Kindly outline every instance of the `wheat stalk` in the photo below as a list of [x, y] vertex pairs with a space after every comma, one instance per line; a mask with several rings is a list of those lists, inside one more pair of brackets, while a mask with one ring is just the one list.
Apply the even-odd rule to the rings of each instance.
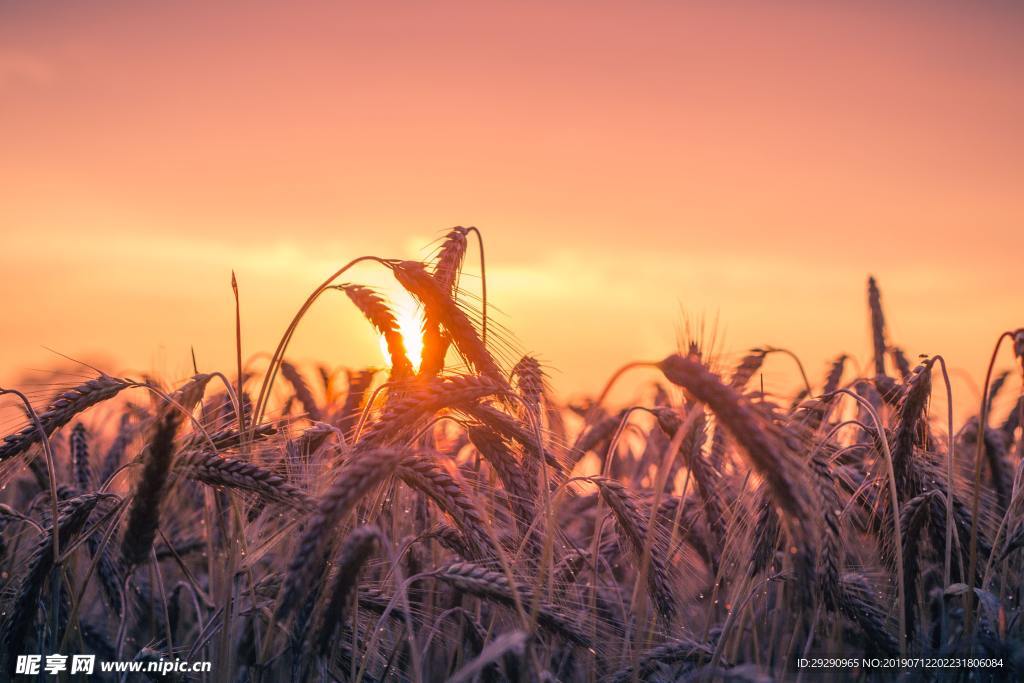
[[131, 505], [129, 509], [127, 526], [121, 546], [123, 561], [129, 569], [141, 563], [147, 559], [155, 537], [160, 518], [160, 509], [166, 493], [174, 451], [174, 439], [182, 420], [181, 413], [169, 406], [159, 420], [149, 443], [143, 454], [143, 472], [133, 492]]
[[187, 477], [212, 486], [229, 488], [253, 492], [265, 501], [282, 504], [302, 512], [311, 512], [315, 507], [311, 498], [302, 491], [289, 483], [281, 476], [259, 466], [233, 458], [219, 455], [213, 452], [200, 450], [182, 454], [175, 463], [175, 468], [180, 469]]
[[[102, 375], [63, 392], [54, 399], [43, 413], [38, 416], [47, 437], [57, 429], [67, 424], [76, 415], [101, 402], [111, 398], [133, 384], [125, 380]], [[29, 425], [20, 431], [6, 436], [0, 444], [0, 463], [26, 451], [44, 437], [34, 425]]]

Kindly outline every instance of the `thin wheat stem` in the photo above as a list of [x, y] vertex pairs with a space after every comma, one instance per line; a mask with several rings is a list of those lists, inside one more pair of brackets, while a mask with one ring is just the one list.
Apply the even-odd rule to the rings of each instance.
[[[978, 521], [983, 453], [985, 440], [984, 436], [988, 421], [988, 399], [989, 387], [999, 349], [1004, 339], [1013, 339], [1014, 331], [1004, 331], [998, 338], [990, 358], [981, 395], [981, 405], [978, 423], [978, 434], [975, 455], [975, 466], [971, 504], [972, 518], [969, 545], [969, 559], [967, 581], [968, 586], [974, 588], [978, 549]], [[965, 632], [970, 635], [971, 646], [973, 651], [974, 619], [974, 607], [973, 590], [965, 594]]]
[[273, 384], [285, 351], [296, 329], [308, 310], [324, 291], [328, 289], [333, 282], [352, 267], [364, 261], [373, 261], [390, 268], [390, 262], [375, 256], [363, 256], [352, 260], [329, 277], [316, 289], [309, 296], [293, 318], [281, 339], [272, 357], [264, 378], [253, 412], [253, 423], [258, 424], [262, 419], [269, 396], [269, 391]]
[[906, 602], [903, 571], [904, 567], [902, 549], [902, 538], [900, 526], [899, 502], [892, 457], [881, 419], [871, 404], [860, 396], [847, 389], [839, 389], [835, 393], [847, 395], [852, 398], [866, 410], [874, 422], [876, 431], [881, 436], [878, 440], [882, 448], [887, 465], [894, 531], [897, 577], [899, 628], [900, 635], [899, 642], [901, 655], [906, 655], [906, 617], [905, 610]]

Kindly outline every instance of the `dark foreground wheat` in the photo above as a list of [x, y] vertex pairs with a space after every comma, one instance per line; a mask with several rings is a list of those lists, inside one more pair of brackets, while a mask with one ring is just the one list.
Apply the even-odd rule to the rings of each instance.
[[[423, 305], [423, 362], [416, 368], [385, 296], [362, 285], [325, 283], [344, 292], [385, 340], [389, 369], [297, 364], [284, 357], [297, 315], [274, 359], [283, 381], [275, 383], [262, 355], [239, 360], [242, 378], [202, 373], [172, 388], [102, 375], [63, 390], [0, 440], [0, 630], [6, 681], [19, 654], [88, 653], [138, 662], [211, 661], [213, 671], [180, 680], [268, 683], [272, 681], [718, 681], [819, 680], [796, 665], [799, 658], [908, 658], [998, 662], [986, 669], [857, 668], [829, 672], [834, 680], [1017, 680], [1024, 676], [1024, 492], [1022, 454], [1024, 332], [1012, 326], [979, 410], [956, 423], [931, 411], [937, 394], [945, 407], [945, 363], [934, 354], [913, 367], [914, 354], [893, 345], [878, 281], [868, 281], [864, 343], [842, 351], [815, 382], [801, 374], [799, 394], [765, 394], [759, 374], [774, 369], [777, 347], [755, 348], [738, 360], [712, 356], [690, 341], [658, 363], [630, 362], [628, 369], [648, 368], [629, 405], [607, 406], [603, 398], [564, 406], [550, 393], [540, 361], [517, 353], [509, 335], [486, 315], [486, 278], [460, 277], [478, 231], [460, 227], [446, 232], [431, 262], [363, 259], [389, 271]], [[462, 288], [481, 284], [479, 299]]]

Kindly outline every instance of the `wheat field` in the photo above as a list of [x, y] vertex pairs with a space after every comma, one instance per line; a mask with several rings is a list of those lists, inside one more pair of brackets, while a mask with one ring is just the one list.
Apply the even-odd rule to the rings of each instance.
[[[392, 274], [422, 307], [422, 335], [410, 334], [379, 291], [345, 281], [348, 264], [309, 296], [275, 350], [218, 372], [201, 372], [174, 385], [154, 378], [100, 375], [37, 398], [6, 388], [3, 397], [24, 409], [24, 423], [0, 440], [0, 627], [5, 673], [19, 654], [92, 653], [106, 660], [207, 660], [209, 674], [152, 675], [153, 680], [270, 681], [523, 681], [1020, 680], [1024, 667], [1020, 598], [1024, 566], [1024, 498], [1022, 494], [1024, 330], [1011, 328], [998, 340], [975, 414], [953, 425], [948, 372], [941, 355], [912, 359], [888, 337], [879, 285], [869, 278], [866, 295], [873, 347], [842, 350], [871, 360], [861, 369], [843, 352], [819, 379], [783, 348], [753, 348], [732, 368], [696, 337], [658, 359], [625, 359], [600, 396], [566, 405], [553, 396], [538, 359], [517, 354], [509, 333], [489, 319], [487, 293], [463, 290], [459, 276], [480, 232], [462, 227], [449, 231], [432, 259], [425, 263], [364, 257]], [[380, 336], [390, 362], [379, 369], [292, 362], [288, 343], [309, 307], [330, 289], [345, 295]], [[765, 394], [757, 378], [765, 362], [792, 368], [804, 388], [791, 397]], [[609, 390], [633, 383], [643, 402], [611, 405]], [[943, 659], [962, 663], [937, 669], [913, 662]], [[848, 662], [839, 668], [814, 668], [830, 659]]]

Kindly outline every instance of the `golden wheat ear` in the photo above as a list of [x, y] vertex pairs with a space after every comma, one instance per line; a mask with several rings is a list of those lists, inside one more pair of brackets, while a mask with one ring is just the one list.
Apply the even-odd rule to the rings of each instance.
[[385, 340], [391, 363], [391, 379], [399, 381], [412, 377], [414, 373], [396, 318], [391, 308], [383, 297], [371, 288], [354, 284], [346, 283], [332, 287], [344, 292]]

